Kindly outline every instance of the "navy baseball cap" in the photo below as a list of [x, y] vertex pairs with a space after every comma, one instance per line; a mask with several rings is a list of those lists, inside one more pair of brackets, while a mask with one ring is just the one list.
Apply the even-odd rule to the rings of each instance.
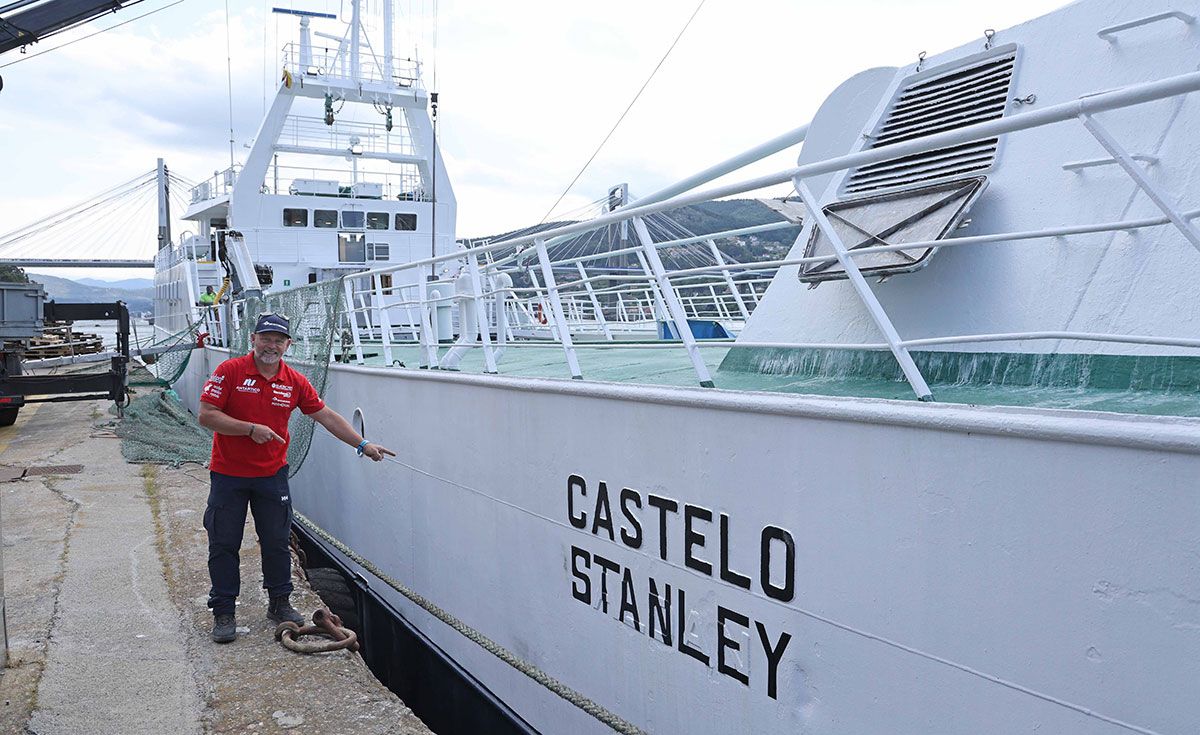
[[275, 332], [282, 333], [290, 338], [289, 320], [285, 317], [281, 315], [272, 313], [265, 313], [260, 316], [257, 321], [254, 333]]

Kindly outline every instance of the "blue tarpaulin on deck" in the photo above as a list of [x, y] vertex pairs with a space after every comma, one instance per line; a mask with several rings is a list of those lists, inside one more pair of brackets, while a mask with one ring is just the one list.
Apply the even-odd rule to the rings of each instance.
[[[733, 336], [719, 322], [712, 320], [689, 319], [688, 324], [695, 339], [727, 339]], [[659, 338], [666, 340], [675, 340], [679, 337], [672, 322], [660, 321], [658, 325]]]

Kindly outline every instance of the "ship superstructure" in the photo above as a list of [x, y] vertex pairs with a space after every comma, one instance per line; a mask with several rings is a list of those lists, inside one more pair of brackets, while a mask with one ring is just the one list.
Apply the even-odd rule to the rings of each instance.
[[[280, 10], [299, 19], [299, 41], [284, 47], [281, 83], [242, 164], [232, 164], [192, 189], [184, 219], [196, 222], [196, 231], [162, 244], [156, 260], [158, 294], [157, 325], [161, 333], [173, 333], [200, 320], [199, 299], [209, 285], [226, 297], [326, 281], [354, 271], [453, 252], [455, 245], [456, 198], [438, 151], [434, 125], [437, 97], [423, 86], [420, 61], [396, 58], [393, 49], [391, 3], [385, 3], [380, 53], [372, 52], [359, 2], [352, 2], [347, 24], [336, 23], [336, 15]], [[343, 34], [313, 33], [313, 22], [344, 28]]]

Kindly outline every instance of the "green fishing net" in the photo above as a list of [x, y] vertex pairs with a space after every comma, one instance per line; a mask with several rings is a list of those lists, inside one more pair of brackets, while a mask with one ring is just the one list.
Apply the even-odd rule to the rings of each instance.
[[181, 403], [173, 390], [158, 390], [137, 397], [123, 410], [123, 418], [115, 425], [115, 433], [122, 439], [121, 446], [122, 455], [128, 462], [179, 465], [188, 462], [204, 463], [209, 460], [211, 448], [211, 433], [199, 426], [196, 420]]
[[[344, 295], [341, 278], [271, 293], [261, 298], [252, 298], [238, 304], [239, 314], [231, 321], [230, 348], [232, 355], [246, 354], [250, 349], [250, 337], [259, 315], [266, 313], [275, 313], [289, 318], [293, 345], [284, 358], [288, 366], [306, 376], [318, 394], [324, 394], [334, 340], [343, 311]], [[299, 470], [310, 447], [315, 421], [295, 410], [289, 422], [290, 441], [287, 458], [292, 476]]]
[[198, 325], [193, 325], [142, 348], [142, 360], [149, 375], [130, 373], [129, 386], [142, 386], [147, 385], [170, 386], [183, 374], [197, 341]]
[[[250, 335], [259, 315], [270, 312], [286, 316], [290, 321], [293, 344], [285, 358], [289, 367], [305, 375], [319, 394], [324, 393], [335, 332], [342, 312], [342, 287], [340, 279], [288, 290], [236, 303], [229, 338], [231, 355], [246, 354], [250, 349]], [[211, 449], [211, 433], [198, 425], [196, 418], [186, 410], [173, 390], [163, 390], [135, 398], [125, 410], [115, 432], [122, 438], [122, 454], [128, 461], [173, 464], [208, 461]], [[196, 343], [197, 327], [190, 327], [155, 343], [158, 353], [145, 360], [148, 374], [139, 370], [131, 372], [130, 385], [171, 385], [183, 374]], [[289, 422], [290, 441], [287, 459], [293, 476], [301, 466], [309, 449], [315, 424], [313, 420], [295, 410]]]

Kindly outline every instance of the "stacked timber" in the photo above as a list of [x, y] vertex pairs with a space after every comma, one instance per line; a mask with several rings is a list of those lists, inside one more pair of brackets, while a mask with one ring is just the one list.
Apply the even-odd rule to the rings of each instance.
[[103, 340], [99, 335], [74, 331], [71, 322], [57, 322], [47, 321], [41, 336], [30, 338], [26, 353], [26, 359], [40, 359], [96, 353], [103, 351]]

